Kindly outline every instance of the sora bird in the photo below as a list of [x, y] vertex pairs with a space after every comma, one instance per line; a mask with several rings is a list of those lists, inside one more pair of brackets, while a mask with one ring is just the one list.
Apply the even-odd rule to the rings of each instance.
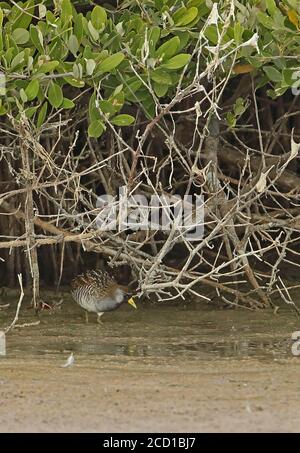
[[107, 271], [99, 270], [90, 270], [74, 278], [71, 283], [71, 293], [74, 299], [80, 306], [86, 310], [86, 320], [88, 323], [88, 312], [92, 312], [97, 313], [97, 321], [100, 322], [100, 318], [104, 312], [116, 310], [122, 303], [127, 301], [132, 307], [137, 308], [135, 303], [130, 294], [129, 289], [125, 286], [118, 284], [114, 278]]

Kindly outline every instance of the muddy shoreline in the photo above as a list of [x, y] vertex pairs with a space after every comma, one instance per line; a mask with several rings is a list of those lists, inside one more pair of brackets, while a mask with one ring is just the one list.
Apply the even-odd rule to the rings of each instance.
[[[0, 432], [210, 432], [298, 432], [300, 424], [300, 358], [291, 354], [291, 333], [298, 329], [299, 321], [289, 310], [278, 316], [267, 313], [254, 313], [242, 311], [190, 310], [155, 307], [136, 311], [124, 309], [106, 315], [102, 327], [93, 322], [85, 326], [82, 312], [70, 303], [55, 313], [42, 315], [39, 326], [14, 330], [7, 338], [7, 355], [0, 358]], [[0, 330], [13, 315], [13, 309], [0, 312]], [[61, 368], [61, 366], [72, 351], [76, 361], [72, 367]], [[23, 310], [20, 323], [35, 319], [31, 310]]]

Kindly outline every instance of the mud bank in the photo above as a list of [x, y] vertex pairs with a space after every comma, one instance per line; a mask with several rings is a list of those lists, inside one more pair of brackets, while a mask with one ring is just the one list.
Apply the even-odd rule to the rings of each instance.
[[[101, 327], [93, 321], [86, 326], [82, 312], [68, 302], [58, 312], [42, 314], [39, 325], [28, 328], [16, 329], [7, 336], [7, 355], [0, 358], [0, 432], [48, 432], [52, 431], [85, 432], [154, 432], [209, 432], [253, 432], [300, 431], [300, 359], [291, 354], [291, 333], [300, 329], [297, 318], [289, 311], [276, 316], [268, 312], [260, 313], [172, 308], [142, 308], [137, 311], [126, 309], [105, 315]], [[13, 316], [13, 309], [0, 311], [0, 330]], [[24, 309], [19, 323], [34, 321], [33, 312]], [[76, 361], [72, 367], [61, 368], [71, 351]]]

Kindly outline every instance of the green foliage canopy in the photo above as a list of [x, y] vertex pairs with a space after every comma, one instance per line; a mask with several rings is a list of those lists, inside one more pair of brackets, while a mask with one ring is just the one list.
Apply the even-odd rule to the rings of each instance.
[[[125, 103], [140, 105], [149, 119], [155, 115], [157, 102], [160, 98], [171, 99], [178, 88], [183, 89], [191, 83], [216, 55], [224, 60], [212, 77], [224, 78], [230, 70], [233, 78], [244, 72], [254, 72], [260, 86], [270, 84], [269, 95], [275, 97], [281, 95], [295, 84], [295, 73], [298, 69], [300, 54], [300, 29], [299, 2], [295, 0], [278, 3], [272, 0], [233, 1], [219, 1], [216, 6], [211, 0], [148, 0], [142, 1], [124, 0], [116, 11], [112, 7], [92, 6], [88, 12], [81, 12], [80, 2], [65, 0], [47, 1], [28, 0], [13, 2], [0, 2], [0, 70], [5, 79], [5, 89], [1, 86], [0, 115], [12, 114], [17, 117], [23, 111], [36, 127], [40, 128], [49, 114], [75, 108], [78, 94], [85, 90], [89, 93], [89, 136], [98, 137], [105, 131], [107, 121], [118, 127], [131, 125], [135, 120], [133, 116], [120, 113]], [[233, 3], [235, 8], [234, 15], [229, 16]]]

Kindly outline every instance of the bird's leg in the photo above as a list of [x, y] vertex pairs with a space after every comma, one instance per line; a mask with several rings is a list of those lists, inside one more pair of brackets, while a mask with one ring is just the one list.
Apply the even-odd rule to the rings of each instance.
[[101, 317], [103, 314], [103, 312], [99, 312], [98, 314], [97, 312], [97, 323], [102, 324]]
[[88, 312], [86, 310], [85, 313], [85, 319], [87, 325], [89, 322]]

